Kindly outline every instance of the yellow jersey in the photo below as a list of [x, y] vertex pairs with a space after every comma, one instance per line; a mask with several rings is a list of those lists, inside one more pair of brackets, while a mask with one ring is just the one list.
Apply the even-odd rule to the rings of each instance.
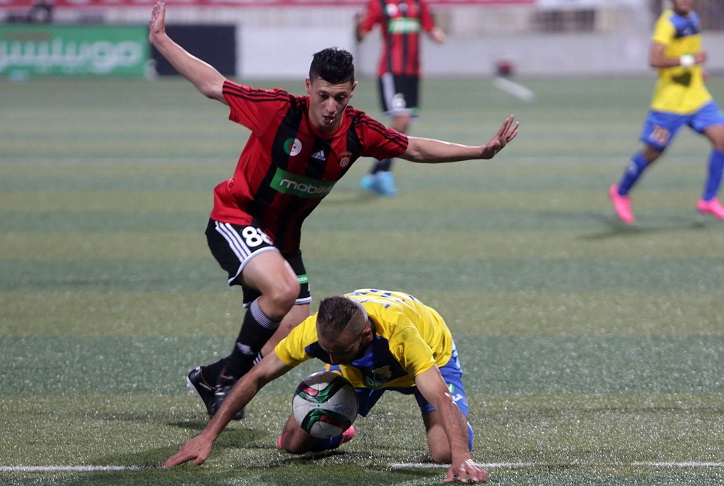
[[[343, 375], [357, 388], [369, 388], [373, 389], [414, 386], [414, 377], [428, 370], [434, 365], [441, 367], [450, 360], [453, 350], [453, 339], [449, 329], [439, 313], [411, 295], [401, 292], [370, 289], [361, 289], [344, 295], [361, 303], [368, 315], [372, 326], [374, 337], [362, 356], [350, 363], [339, 365]], [[329, 364], [329, 355], [319, 347], [316, 326], [316, 313], [297, 326], [275, 347], [275, 352], [282, 362], [289, 366], [296, 366], [312, 357]]]
[[[690, 67], [678, 66], [659, 69], [657, 83], [654, 90], [651, 105], [652, 110], [686, 115], [697, 111], [712, 98], [705, 85], [703, 79], [702, 67], [698, 64]], [[666, 46], [665, 52], [666, 56], [679, 58], [683, 55], [696, 53], [702, 49], [699, 18], [695, 11], [690, 12], [689, 17], [683, 17], [675, 13], [672, 9], [667, 9], [657, 20], [652, 37], [652, 42], [662, 44]]]

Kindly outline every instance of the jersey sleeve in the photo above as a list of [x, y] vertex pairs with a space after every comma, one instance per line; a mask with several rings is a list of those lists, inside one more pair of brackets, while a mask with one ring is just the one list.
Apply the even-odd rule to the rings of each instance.
[[365, 114], [360, 112], [357, 118], [357, 130], [362, 146], [361, 156], [372, 157], [379, 160], [398, 157], [406, 151], [409, 141], [407, 135], [400, 133], [393, 129], [387, 127], [381, 123]]
[[306, 352], [306, 347], [310, 344], [317, 341], [316, 326], [316, 314], [306, 319], [292, 330], [287, 336], [278, 343], [274, 350], [278, 357], [285, 365], [293, 367], [312, 358]]
[[259, 137], [265, 132], [271, 121], [279, 112], [287, 109], [290, 102], [290, 94], [280, 89], [266, 90], [239, 84], [226, 80], [223, 86], [223, 95], [229, 106], [230, 110], [229, 119], [246, 127]]
[[421, 26], [422, 30], [426, 32], [430, 32], [435, 26], [434, 18], [426, 2], [420, 2], [420, 18]]
[[652, 36], [651, 41], [655, 43], [666, 45], [670, 44], [675, 35], [675, 27], [669, 19], [669, 15], [662, 15], [657, 21]]
[[359, 28], [364, 31], [371, 31], [376, 23], [380, 22], [382, 15], [381, 6], [381, 2], [378, 0], [370, 0], [367, 5], [365, 11], [364, 16], [362, 20], [359, 25]]
[[400, 364], [407, 372], [410, 376], [414, 377], [426, 371], [436, 364], [432, 350], [422, 337], [415, 326], [410, 323], [409, 325], [402, 325], [390, 339], [390, 350]]

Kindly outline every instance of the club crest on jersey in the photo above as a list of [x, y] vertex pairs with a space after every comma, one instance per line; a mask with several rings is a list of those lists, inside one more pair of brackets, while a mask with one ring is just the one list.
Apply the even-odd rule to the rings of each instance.
[[341, 153], [341, 159], [340, 157], [339, 163], [340, 167], [345, 167], [349, 165], [352, 154], [351, 152], [346, 151]]
[[365, 375], [363, 379], [366, 387], [373, 389], [378, 389], [382, 387], [384, 383], [385, 383], [391, 379], [392, 375], [389, 365], [386, 365], [376, 369], [372, 370], [370, 375]]
[[288, 155], [292, 156], [296, 156], [301, 152], [302, 148], [302, 143], [296, 138], [290, 138], [285, 141], [284, 146], [284, 150]]

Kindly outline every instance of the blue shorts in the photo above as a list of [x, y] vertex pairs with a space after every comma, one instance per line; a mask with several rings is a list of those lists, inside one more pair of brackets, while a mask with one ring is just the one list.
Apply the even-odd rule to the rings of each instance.
[[724, 125], [724, 115], [721, 111], [716, 103], [712, 101], [704, 106], [698, 111], [694, 113], [685, 115], [659, 111], [650, 110], [640, 136], [641, 141], [654, 148], [661, 151], [665, 150], [681, 127], [687, 125], [698, 133], [702, 133], [709, 127], [715, 125]]
[[[469, 412], [466, 396], [466, 392], [462, 380], [463, 373], [460, 364], [455, 344], [453, 342], [453, 351], [450, 360], [439, 369], [445, 382], [450, 390], [453, 399], [463, 414], [467, 417]], [[357, 395], [359, 402], [359, 414], [365, 417], [381, 397], [385, 391], [390, 390], [399, 392], [407, 395], [414, 394], [422, 414], [424, 414], [434, 411], [434, 407], [425, 399], [416, 387], [397, 387], [393, 388], [376, 389], [360, 388], [356, 389]], [[327, 365], [326, 369], [339, 371], [339, 367], [335, 365]]]

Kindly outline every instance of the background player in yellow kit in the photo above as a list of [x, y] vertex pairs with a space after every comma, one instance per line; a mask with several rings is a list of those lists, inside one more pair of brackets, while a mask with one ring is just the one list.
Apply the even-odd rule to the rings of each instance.
[[698, 133], [704, 134], [713, 145], [708, 162], [708, 172], [702, 196], [697, 203], [697, 208], [700, 212], [714, 215], [718, 219], [724, 220], [724, 208], [717, 198], [724, 167], [724, 116], [705, 86], [705, 74], [701, 66], [708, 57], [702, 46], [699, 16], [692, 10], [693, 0], [673, 0], [673, 8], [664, 11], [657, 21], [653, 35], [649, 61], [650, 65], [659, 70], [658, 80], [654, 91], [650, 109], [640, 137], [645, 144], [643, 150], [632, 157], [619, 183], [609, 188], [609, 195], [619, 219], [629, 224], [635, 221], [630, 205], [629, 192], [647, 168], [662, 155], [682, 126], [687, 125]]

